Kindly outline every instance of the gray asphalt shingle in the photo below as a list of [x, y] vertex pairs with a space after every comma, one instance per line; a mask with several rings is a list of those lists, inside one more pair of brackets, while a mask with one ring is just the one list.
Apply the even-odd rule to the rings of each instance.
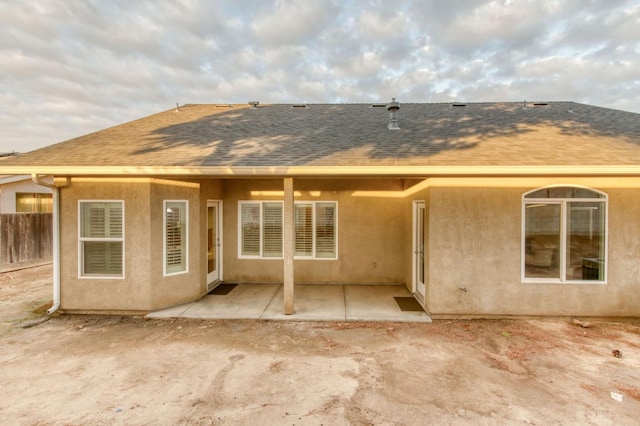
[[399, 131], [387, 129], [389, 114], [385, 108], [375, 108], [368, 104], [312, 104], [302, 109], [287, 104], [262, 105], [255, 110], [244, 104], [221, 108], [214, 105], [184, 105], [178, 113], [173, 109], [4, 160], [5, 165], [72, 166], [145, 166], [149, 167], [212, 166], [450, 166], [577, 165], [640, 165], [640, 114], [568, 102], [553, 102], [538, 106], [515, 103], [469, 103], [461, 107], [448, 104], [402, 104], [398, 114]]

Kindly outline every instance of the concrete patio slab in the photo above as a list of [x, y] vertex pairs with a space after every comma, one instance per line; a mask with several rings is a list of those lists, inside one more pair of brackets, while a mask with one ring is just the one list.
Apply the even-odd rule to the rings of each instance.
[[146, 317], [151, 318], [172, 318], [181, 317], [185, 312], [187, 310], [193, 305], [200, 302], [192, 302], [180, 305], [153, 312], [146, 315]]
[[259, 319], [276, 294], [281, 285], [277, 284], [239, 284], [228, 295], [207, 295], [187, 309], [181, 316], [188, 318], [227, 319]]
[[397, 285], [345, 285], [346, 321], [381, 321], [404, 322], [432, 322], [430, 317], [425, 311], [415, 312], [402, 311], [395, 301], [394, 297], [404, 297], [411, 296], [410, 292], [403, 286]]
[[295, 285], [294, 296], [294, 315], [284, 315], [284, 308], [283, 287], [281, 286], [276, 295], [262, 316], [262, 319], [279, 320], [290, 320], [335, 321], [345, 321], [345, 312], [344, 291], [342, 285], [299, 285]]
[[345, 285], [339, 284], [313, 285], [296, 284], [294, 292], [294, 315], [284, 315], [283, 285], [279, 284], [238, 284], [228, 295], [207, 295], [197, 302], [177, 306], [148, 314], [148, 318], [170, 318], [175, 317], [213, 319], [254, 319], [300, 321], [374, 321], [409, 322], [431, 322], [429, 315], [424, 312], [402, 311], [393, 297], [411, 297], [409, 292], [403, 285]]

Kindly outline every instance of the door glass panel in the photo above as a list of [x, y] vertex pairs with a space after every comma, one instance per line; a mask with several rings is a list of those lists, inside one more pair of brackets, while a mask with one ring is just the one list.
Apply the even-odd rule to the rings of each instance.
[[568, 280], [604, 280], [604, 202], [568, 202], [568, 209], [567, 231], [566, 276]]
[[561, 208], [560, 204], [553, 204], [533, 203], [526, 205], [525, 254], [525, 277], [530, 278], [560, 278], [560, 271], [558, 253], [560, 252]]
[[419, 283], [425, 283], [424, 270], [425, 259], [424, 254], [424, 220], [425, 222], [424, 213], [424, 207], [419, 207], [417, 212], [418, 216], [418, 233], [417, 237], [418, 255], [418, 279]]
[[217, 225], [216, 223], [217, 217], [216, 207], [211, 207], [211, 205], [208, 209], [208, 214], [207, 249], [208, 259], [207, 263], [208, 273], [214, 272], [217, 268], [217, 240], [218, 236], [216, 235]]

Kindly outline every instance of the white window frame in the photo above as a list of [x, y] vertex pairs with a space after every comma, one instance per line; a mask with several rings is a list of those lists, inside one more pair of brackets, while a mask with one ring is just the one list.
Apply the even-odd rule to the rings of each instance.
[[[261, 259], [272, 260], [283, 259], [283, 255], [279, 256], [264, 256], [264, 204], [280, 204], [284, 210], [284, 205], [282, 200], [242, 200], [238, 202], [238, 247], [237, 247], [239, 259]], [[242, 252], [243, 241], [242, 216], [242, 205], [259, 205], [259, 255], [244, 255]], [[282, 226], [284, 229], [284, 222], [282, 217]]]
[[[81, 200], [78, 200], [78, 235], [78, 275], [79, 279], [110, 279], [121, 280], [125, 278], [125, 262], [126, 256], [125, 237], [126, 233], [125, 226], [125, 204], [124, 200], [108, 200], [92, 199], [90, 200], [85, 199]], [[104, 238], [86, 237], [82, 237], [82, 203], [118, 203], [122, 205], [122, 236], [117, 238], [110, 237]], [[122, 274], [117, 275], [84, 274], [83, 268], [84, 262], [84, 256], [83, 243], [92, 241], [99, 242], [121, 242], [122, 246]]]
[[[171, 276], [189, 273], [189, 200], [163, 200], [163, 220], [162, 224], [163, 228], [163, 276]], [[184, 241], [184, 269], [182, 270], [167, 272], [167, 209], [169, 203], [182, 203], [184, 207], [185, 222], [184, 227], [184, 233], [183, 237]]]
[[[239, 200], [238, 207], [237, 252], [239, 259], [259, 259], [272, 260], [283, 259], [283, 256], [275, 257], [264, 256], [263, 237], [264, 237], [263, 208], [264, 204], [274, 203], [278, 203], [282, 205], [284, 210], [283, 201], [277, 200]], [[331, 200], [319, 200], [317, 201], [298, 201], [294, 202], [294, 212], [296, 205], [305, 205], [312, 204], [313, 249], [313, 256], [294, 256], [295, 259], [306, 260], [336, 260], [338, 256], [338, 202]], [[335, 235], [335, 257], [316, 257], [316, 204], [328, 204], [328, 202], [335, 205], [334, 229]], [[242, 227], [242, 205], [260, 205], [260, 217], [259, 222], [260, 238], [259, 242], [260, 248], [260, 255], [246, 255], [242, 253], [243, 240]], [[284, 237], [284, 228], [283, 230], [283, 239]], [[295, 249], [295, 240], [294, 242], [294, 251]], [[284, 219], [283, 221], [283, 229], [284, 227]]]
[[[294, 204], [294, 215], [295, 213], [295, 206], [304, 205], [312, 205], [312, 255], [307, 256], [303, 255], [294, 255], [294, 259], [325, 260], [336, 260], [338, 257], [338, 201], [296, 201]], [[319, 204], [334, 204], [334, 232], [335, 254], [333, 257], [317, 257], [317, 232], [316, 205]], [[294, 241], [294, 253], [295, 251], [295, 239]]]
[[[556, 284], [571, 284], [602, 285], [607, 284], [608, 268], [608, 223], [609, 219], [608, 204], [608, 195], [601, 191], [586, 186], [571, 184], [557, 184], [538, 188], [528, 191], [522, 195], [521, 240], [521, 279], [522, 283]], [[604, 239], [605, 241], [603, 250], [604, 258], [604, 272], [602, 280], [572, 280], [566, 278], [567, 229], [568, 213], [568, 204], [574, 202], [600, 202], [604, 204], [604, 211], [605, 215], [604, 226]], [[526, 253], [526, 209], [528, 204], [541, 204], [550, 205], [554, 204], [560, 206], [560, 250], [558, 254], [560, 274], [559, 278], [526, 277], [526, 267], [525, 263]], [[574, 188], [587, 190], [602, 195], [602, 198], [526, 198], [528, 195], [547, 188]]]

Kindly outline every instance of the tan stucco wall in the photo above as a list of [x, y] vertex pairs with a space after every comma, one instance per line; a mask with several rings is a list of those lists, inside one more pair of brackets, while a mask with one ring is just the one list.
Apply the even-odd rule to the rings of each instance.
[[[594, 316], [617, 317], [640, 316], [640, 268], [637, 260], [640, 254], [640, 192], [637, 179], [563, 179], [477, 179], [471, 180], [431, 179], [429, 193], [429, 283], [428, 310], [435, 315], [523, 315]], [[608, 193], [608, 284], [542, 284], [521, 282], [521, 251], [522, 195], [529, 190], [552, 184], [583, 185]]]
[[[640, 316], [640, 238], [640, 179], [583, 179], [575, 178], [547, 179], [455, 179], [433, 178], [412, 187], [400, 180], [294, 179], [295, 200], [334, 201], [338, 203], [338, 260], [295, 260], [295, 283], [403, 283], [412, 288], [412, 201], [425, 201], [426, 301], [426, 309], [435, 316], [560, 315], [621, 317]], [[199, 299], [206, 290], [206, 253], [206, 199], [223, 201], [223, 279], [228, 282], [282, 282], [283, 259], [265, 260], [238, 259], [238, 200], [282, 200], [283, 179], [202, 180], [198, 183], [174, 182], [152, 179], [56, 179], [61, 191], [62, 310], [71, 311], [147, 311]], [[587, 186], [608, 194], [608, 277], [606, 284], [538, 284], [521, 282], [522, 194], [535, 188], [558, 184]], [[125, 200], [125, 279], [82, 279], [78, 277], [78, 200]], [[189, 200], [189, 273], [166, 277], [162, 276], [162, 200]]]
[[[200, 189], [198, 184], [183, 182], [153, 180], [151, 186], [150, 217], [150, 244], [152, 255], [149, 267], [151, 299], [151, 309], [157, 309], [195, 300], [205, 292], [200, 272], [201, 258], [201, 231]], [[188, 251], [188, 272], [163, 276], [163, 205], [165, 201], [187, 201], [189, 206]]]
[[[56, 179], [56, 184], [60, 186], [61, 226], [61, 309], [68, 311], [147, 311], [197, 298], [200, 294], [198, 241], [199, 215], [198, 202], [199, 192], [198, 185], [139, 178], [121, 179], [103, 179], [77, 178], [73, 179]], [[113, 279], [79, 278], [78, 263], [78, 204], [80, 200], [124, 200], [125, 246], [125, 271], [124, 278]], [[189, 272], [181, 275], [162, 277], [162, 225], [163, 199], [189, 200], [190, 235]]]
[[[338, 260], [295, 260], [295, 283], [402, 283], [405, 275], [404, 240], [404, 203], [402, 199], [390, 199], [377, 195], [379, 191], [401, 191], [402, 182], [394, 180], [376, 180], [365, 182], [354, 180], [304, 180], [294, 179], [295, 200], [338, 201]], [[241, 180], [224, 182], [224, 269], [225, 281], [256, 282], [283, 282], [283, 259], [238, 259], [238, 201], [243, 200], [282, 200], [283, 181], [279, 179], [269, 180]]]

